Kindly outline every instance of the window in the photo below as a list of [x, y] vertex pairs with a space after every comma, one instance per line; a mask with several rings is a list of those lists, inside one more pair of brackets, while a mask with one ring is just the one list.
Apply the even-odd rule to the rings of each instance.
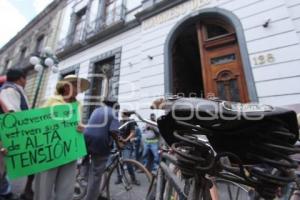
[[205, 22], [203, 22], [204, 28], [204, 32], [205, 38], [206, 40], [210, 40], [219, 38], [223, 36], [226, 36], [230, 34], [235, 32], [232, 26], [229, 26], [231, 25], [227, 23], [218, 19], [211, 19], [209, 20], [205, 20]]
[[97, 63], [95, 65], [95, 74], [94, 81], [92, 87], [92, 94], [95, 96], [99, 96], [103, 97], [107, 96], [113, 92], [112, 89], [112, 85], [111, 80], [113, 76], [113, 59], [110, 59], [103, 62]]
[[10, 61], [8, 58], [5, 62], [4, 68], [7, 69], [9, 65]]
[[26, 54], [27, 48], [25, 47], [24, 46], [21, 50], [20, 58], [20, 62], [24, 59]]
[[80, 64], [79, 66], [79, 64], [75, 64], [77, 65], [74, 65], [60, 71], [59, 74], [59, 80], [60, 80], [69, 75], [78, 75], [79, 71]]
[[70, 75], [75, 75], [76, 74], [75, 69], [74, 71], [66, 72], [68, 73], [61, 74], [61, 79], [62, 79], [67, 76]]
[[122, 11], [122, 1], [120, 0], [107, 0], [106, 3], [106, 25], [112, 24], [113, 23], [121, 19]]
[[238, 86], [238, 81], [237, 79], [232, 72], [228, 71], [225, 70], [220, 73], [219, 74], [216, 81], [217, 82], [217, 86], [218, 96], [220, 99], [225, 100], [237, 102], [240, 102], [240, 94]]
[[36, 54], [40, 54], [42, 51], [43, 46], [44, 44], [43, 45], [44, 41], [44, 35], [43, 35], [39, 37], [38, 38], [36, 42], [36, 47], [35, 52]]
[[84, 28], [86, 17], [86, 8], [83, 8], [83, 9], [76, 13], [76, 18], [74, 28], [74, 35], [73, 42], [76, 43], [80, 41], [81, 41], [82, 37], [82, 35]]
[[6, 59], [4, 65], [4, 67], [1, 71], [0, 70], [1, 74], [5, 74], [7, 69], [11, 68], [10, 67], [10, 63], [11, 63], [9, 59]]
[[228, 63], [232, 62], [236, 60], [236, 55], [234, 54], [227, 54], [229, 55], [220, 56], [212, 58], [211, 59], [211, 64], [214, 65], [219, 65]]
[[208, 39], [209, 39], [224, 35], [228, 34], [229, 32], [224, 28], [220, 26], [213, 24], [210, 24], [206, 25], [207, 40]]
[[60, 75], [59, 79], [61, 80], [65, 77], [69, 75], [76, 75], [76, 70], [70, 70], [72, 71], [67, 70], [69, 71], [61, 72]]

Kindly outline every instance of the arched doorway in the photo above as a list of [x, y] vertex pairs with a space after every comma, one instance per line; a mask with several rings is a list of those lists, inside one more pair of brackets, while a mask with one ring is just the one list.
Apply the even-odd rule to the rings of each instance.
[[244, 38], [241, 26], [239, 20], [230, 12], [219, 9], [208, 9], [205, 11], [199, 11], [199, 15], [194, 14], [190, 17], [188, 16], [177, 24], [170, 33], [166, 43], [165, 50], [167, 51], [165, 67], [167, 73], [165, 77], [166, 85], [166, 93], [177, 94], [184, 96], [195, 96], [207, 98], [211, 96], [215, 96], [225, 100], [241, 102], [257, 101], [256, 91]]

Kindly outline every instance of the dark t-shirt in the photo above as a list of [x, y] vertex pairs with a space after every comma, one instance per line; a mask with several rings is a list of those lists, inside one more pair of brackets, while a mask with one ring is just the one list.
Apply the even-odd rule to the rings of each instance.
[[104, 106], [94, 110], [88, 122], [88, 126], [85, 128], [84, 133], [85, 138], [87, 146], [89, 152], [92, 153], [102, 156], [108, 156], [110, 153], [112, 142], [111, 132], [118, 133], [118, 129], [120, 125], [118, 120], [118, 116], [116, 111], [109, 107], [105, 106]]
[[126, 126], [121, 129], [120, 132], [121, 136], [125, 139], [126, 138], [130, 135], [131, 131], [135, 131], [135, 129], [137, 125], [135, 121], [133, 120], [121, 120], [121, 124], [123, 124], [127, 122], [129, 122]]

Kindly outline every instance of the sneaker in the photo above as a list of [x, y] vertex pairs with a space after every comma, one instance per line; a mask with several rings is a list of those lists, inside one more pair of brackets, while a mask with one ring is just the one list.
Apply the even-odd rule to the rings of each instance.
[[139, 181], [135, 179], [133, 181], [132, 179], [132, 184], [137, 185], [137, 186], [141, 185], [140, 181]]
[[116, 186], [117, 185], [122, 183], [121, 179], [117, 179], [115, 182]]

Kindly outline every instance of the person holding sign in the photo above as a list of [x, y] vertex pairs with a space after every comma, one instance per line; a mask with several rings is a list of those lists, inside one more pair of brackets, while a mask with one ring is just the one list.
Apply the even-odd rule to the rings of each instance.
[[[14, 69], [12, 68], [7, 71], [6, 78], [7, 76], [7, 81], [3, 84], [0, 90], [1, 107], [2, 112], [16, 112], [29, 109], [29, 107], [27, 97], [24, 91], [24, 90], [26, 83], [26, 74], [24, 70], [20, 69]], [[1, 173], [0, 182], [0, 198], [3, 199], [13, 200], [18, 198], [16, 195], [11, 192], [11, 186], [6, 177], [6, 173]], [[32, 194], [32, 192], [31, 188], [28, 190], [24, 190]], [[1, 162], [3, 158], [1, 154]]]
[[[46, 200], [51, 199], [54, 190], [54, 200], [68, 200], [72, 199], [73, 195], [75, 182], [76, 172], [76, 160], [69, 163], [36, 175], [35, 186], [34, 200]], [[68, 75], [62, 80], [57, 83], [56, 88], [56, 94], [47, 101], [44, 106], [45, 107], [67, 104], [77, 102], [76, 97], [79, 92], [82, 92], [88, 89], [90, 84], [88, 80], [81, 78], [79, 78], [75, 75]]]

